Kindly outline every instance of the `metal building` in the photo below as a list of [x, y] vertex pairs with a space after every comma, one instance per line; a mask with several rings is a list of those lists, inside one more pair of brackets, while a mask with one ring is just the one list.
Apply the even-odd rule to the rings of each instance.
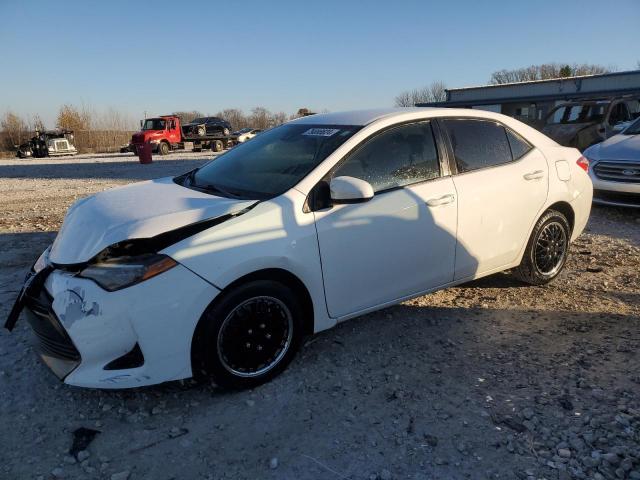
[[640, 96], [640, 70], [629, 71], [595, 75], [579, 76], [537, 81], [447, 89], [447, 100], [443, 102], [418, 104], [417, 106], [432, 106], [474, 108], [488, 110], [508, 115], [538, 127], [551, 109], [558, 105], [568, 101], [595, 99], [602, 100], [623, 96]]

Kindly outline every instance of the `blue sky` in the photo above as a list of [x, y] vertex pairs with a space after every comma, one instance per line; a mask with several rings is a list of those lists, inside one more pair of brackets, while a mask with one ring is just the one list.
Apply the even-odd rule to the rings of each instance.
[[394, 96], [402, 90], [423, 86], [439, 79], [451, 87], [485, 84], [493, 71], [547, 62], [598, 63], [624, 70], [637, 68], [640, 57], [640, 0], [619, 0], [613, 4], [599, 0], [477, 1], [284, 1], [203, 2], [195, 1], [64, 1], [0, 0], [0, 55], [4, 67], [0, 80], [0, 114], [9, 108], [27, 117], [38, 112], [51, 127], [60, 104], [83, 102], [99, 110], [113, 108], [139, 119], [145, 110], [150, 115], [195, 109], [210, 113], [232, 106], [247, 110], [258, 105], [290, 114], [300, 108], [338, 110], [392, 105]]

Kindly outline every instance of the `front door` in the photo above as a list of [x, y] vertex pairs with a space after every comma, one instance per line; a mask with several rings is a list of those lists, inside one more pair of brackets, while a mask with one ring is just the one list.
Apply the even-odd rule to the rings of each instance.
[[175, 144], [181, 142], [181, 134], [179, 128], [178, 128], [176, 119], [171, 119], [168, 123], [167, 139], [171, 144]]
[[455, 255], [457, 203], [456, 193], [451, 176], [442, 177], [438, 155], [430, 122], [418, 122], [389, 129], [367, 141], [352, 152], [330, 177], [351, 176], [370, 182], [376, 195], [366, 203], [338, 205], [314, 212], [320, 252], [327, 305], [330, 317], [337, 318], [352, 314], [430, 289], [452, 281]]

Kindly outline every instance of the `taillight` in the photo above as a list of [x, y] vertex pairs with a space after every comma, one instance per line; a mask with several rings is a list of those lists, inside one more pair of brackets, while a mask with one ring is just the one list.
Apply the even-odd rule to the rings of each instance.
[[578, 166], [582, 168], [585, 172], [588, 172], [589, 168], [589, 160], [583, 156], [581, 156], [576, 162]]

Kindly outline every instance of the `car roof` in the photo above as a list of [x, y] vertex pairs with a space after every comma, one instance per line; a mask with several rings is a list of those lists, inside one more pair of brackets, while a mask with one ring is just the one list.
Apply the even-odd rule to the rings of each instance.
[[379, 122], [386, 124], [415, 121], [423, 119], [445, 117], [469, 118], [494, 120], [506, 125], [513, 129], [535, 145], [544, 145], [559, 146], [555, 142], [545, 135], [531, 127], [513, 118], [500, 113], [477, 109], [434, 107], [403, 107], [401, 108], [392, 108], [349, 111], [321, 114], [316, 114], [299, 118], [290, 122], [294, 124], [321, 125], [351, 125], [364, 127]]
[[377, 121], [385, 119], [393, 119], [398, 121], [409, 120], [422, 117], [440, 117], [445, 116], [487, 118], [502, 121], [506, 118], [505, 115], [484, 110], [478, 109], [450, 108], [436, 107], [403, 107], [399, 108], [388, 108], [347, 111], [306, 116], [292, 121], [299, 124], [353, 125], [358, 126], [365, 126]]
[[363, 126], [371, 123], [376, 120], [384, 118], [411, 112], [433, 110], [433, 108], [425, 107], [416, 107], [412, 108], [385, 108], [347, 111], [310, 115], [295, 120], [296, 123], [307, 124], [349, 125]]

